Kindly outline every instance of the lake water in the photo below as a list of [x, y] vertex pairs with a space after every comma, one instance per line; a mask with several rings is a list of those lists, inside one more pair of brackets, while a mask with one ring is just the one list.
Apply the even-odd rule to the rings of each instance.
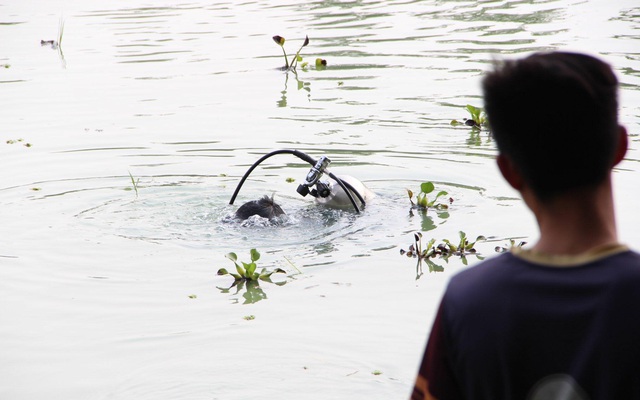
[[[466, 104], [481, 106], [479, 81], [493, 59], [519, 57], [534, 51], [557, 49], [588, 51], [612, 63], [622, 83], [620, 118], [631, 134], [630, 152], [615, 174], [620, 239], [638, 249], [640, 216], [637, 211], [640, 128], [640, 8], [635, 0], [457, 1], [187, 1], [0, 1], [0, 265], [0, 399], [405, 399], [409, 394], [437, 303], [450, 276], [465, 267], [460, 259], [436, 260], [445, 270], [416, 276], [416, 261], [399, 255], [413, 242], [413, 232], [423, 231], [424, 239], [456, 239], [460, 231], [489, 238], [475, 247], [485, 257], [512, 238], [533, 242], [537, 234], [534, 221], [515, 192], [502, 181], [494, 164], [495, 147], [489, 134], [449, 123], [467, 117]], [[310, 166], [290, 155], [273, 156], [252, 173], [233, 206], [228, 202], [242, 175], [257, 159], [275, 149], [294, 149], [332, 159], [331, 172], [361, 178], [378, 196], [360, 213], [322, 209], [295, 192]], [[257, 288], [232, 287], [232, 277], [216, 275], [218, 268], [234, 266], [224, 255], [232, 250], [245, 262], [252, 247], [261, 251], [258, 267], [282, 268], [288, 272]], [[241, 203], [273, 193], [290, 217], [283, 226], [244, 226], [224, 220]], [[422, 181], [431, 181], [452, 200], [448, 214], [411, 215], [406, 189], [418, 192]], [[308, 34], [310, 42], [300, 53], [311, 66], [286, 73], [281, 49], [271, 40], [274, 34], [287, 38], [284, 47], [292, 57]], [[41, 45], [41, 40], [57, 40], [63, 23], [61, 46]], [[327, 69], [315, 69], [315, 58], [326, 59]]]

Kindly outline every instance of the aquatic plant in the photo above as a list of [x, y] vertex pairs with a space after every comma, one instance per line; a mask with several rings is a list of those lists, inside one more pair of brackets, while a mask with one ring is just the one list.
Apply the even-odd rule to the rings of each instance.
[[[301, 68], [306, 69], [308, 66], [308, 62], [303, 62], [303, 58], [300, 54], [303, 48], [309, 44], [309, 37], [305, 35], [305, 40], [293, 57], [291, 63], [284, 48], [284, 46], [286, 39], [280, 35], [276, 35], [272, 37], [272, 38], [275, 43], [281, 47], [285, 61], [285, 65], [282, 69], [287, 71], [290, 70], [295, 71], [299, 63], [300, 63]], [[315, 62], [316, 69], [322, 69], [326, 68], [327, 63], [325, 59], [317, 58]]]
[[479, 241], [485, 241], [487, 238], [481, 235], [477, 237], [475, 241], [470, 243], [467, 237], [465, 232], [461, 231], [459, 233], [459, 240], [457, 245], [452, 243], [450, 240], [444, 239], [443, 238], [444, 246], [438, 245], [437, 247], [440, 252], [445, 255], [460, 255], [463, 259], [463, 263], [466, 265], [464, 258], [465, 254], [471, 254], [476, 253], [475, 244]]
[[302, 45], [296, 53], [296, 54], [291, 66], [293, 70], [294, 69], [297, 67], [298, 62], [300, 62], [304, 59], [300, 55], [301, 50], [309, 44], [309, 40], [308, 36], [305, 36], [305, 40]]
[[[434, 196], [436, 197], [429, 198], [435, 189], [433, 183], [429, 182], [423, 182], [420, 186], [420, 192], [416, 198], [416, 203], [413, 199], [414, 193], [409, 188], [407, 191], [411, 205], [409, 212], [409, 216], [414, 217], [416, 212], [421, 220], [421, 231], [428, 231], [436, 229], [437, 225], [435, 224], [434, 219], [428, 212], [430, 208], [435, 210], [436, 215], [441, 219], [449, 218], [448, 204], [439, 201], [440, 198], [449, 194], [445, 191], [440, 191]], [[450, 205], [453, 201], [452, 197], [448, 199]]]
[[302, 272], [287, 256], [283, 256], [283, 257], [289, 264], [291, 266], [299, 273], [297, 274], [302, 274]]
[[316, 69], [321, 70], [326, 69], [327, 65], [327, 61], [324, 59], [320, 58], [316, 58], [315, 63]]
[[469, 113], [471, 118], [468, 119], [466, 118], [463, 119], [464, 122], [460, 122], [456, 120], [451, 120], [451, 125], [455, 126], [460, 125], [466, 125], [478, 130], [484, 128], [489, 129], [487, 117], [485, 111], [481, 108], [470, 105], [466, 105], [466, 109]]
[[285, 69], [289, 69], [290, 65], [288, 59], [284, 46], [286, 40], [285, 38], [278, 35], [276, 35], [272, 37], [272, 38], [276, 44], [278, 44], [281, 48], [282, 49], [285, 60]]
[[423, 274], [422, 267], [423, 262], [427, 264], [430, 272], [441, 272], [445, 269], [440, 265], [435, 263], [430, 259], [435, 257], [434, 245], [436, 240], [432, 238], [426, 245], [426, 248], [422, 249], [422, 233], [418, 232], [414, 234], [414, 244], [410, 245], [408, 250], [401, 249], [399, 254], [412, 258], [417, 258], [418, 260], [416, 266], [416, 280], [420, 278]]
[[[288, 91], [289, 71], [291, 71], [296, 81], [298, 91], [303, 90], [307, 92], [307, 96], [310, 100], [311, 92], [310, 83], [300, 79], [297, 72], [297, 68], [299, 64], [303, 71], [307, 71], [309, 66], [308, 62], [304, 61], [300, 53], [304, 47], [308, 46], [309, 42], [309, 37], [305, 35], [305, 40], [298, 50], [293, 56], [291, 62], [284, 48], [284, 46], [286, 39], [278, 34], [272, 37], [274, 42], [282, 48], [283, 54], [285, 61], [285, 65], [280, 69], [288, 73], [285, 74], [284, 88], [281, 92], [281, 97], [276, 102], [277, 106], [281, 108], [287, 107], [288, 103], [287, 95]], [[315, 61], [315, 70], [321, 70], [326, 69], [327, 61], [318, 57]]]
[[64, 23], [65, 25], [64, 18], [62, 17], [60, 17], [59, 21], [58, 40], [57, 42], [60, 49], [61, 52], [61, 50], [62, 42], [64, 30]]
[[256, 261], [260, 260], [260, 253], [254, 248], [250, 250], [251, 263], [242, 262], [238, 263], [238, 258], [235, 252], [231, 252], [225, 255], [225, 257], [232, 261], [236, 268], [236, 273], [231, 273], [224, 268], [220, 268], [217, 273], [217, 275], [231, 275], [234, 279], [236, 283], [242, 281], [251, 281], [256, 282], [259, 280], [271, 282], [270, 278], [273, 273], [287, 273], [282, 269], [280, 267], [268, 272], [266, 268], [262, 268], [260, 272], [256, 271], [257, 267]]
[[18, 139], [12, 139], [6, 140], [6, 144], [10, 144], [22, 143], [25, 147], [29, 148], [32, 147], [32, 144], [27, 142], [23, 143], [24, 139], [20, 138]]
[[[138, 178], [137, 180], [135, 179], [134, 178], [130, 171], [128, 171], [132, 184], [133, 190], [135, 191], [136, 199], [138, 196], [138, 186], [140, 179]], [[126, 190], [131, 190], [131, 188], [127, 188]]]
[[62, 43], [64, 32], [64, 18], [61, 16], [59, 20], [58, 33], [57, 40], [41, 40], [40, 42], [41, 46], [48, 46], [57, 51], [59, 55], [62, 62], [64, 68], [66, 68], [66, 63], [63, 52], [62, 47]]
[[509, 239], [509, 243], [507, 245], [503, 246], [496, 246], [494, 250], [498, 253], [502, 253], [510, 251], [515, 248], [523, 247], [523, 246], [527, 244], [528, 243], [524, 241], [520, 241], [520, 242], [516, 244], [516, 241], [513, 239]]
[[258, 272], [256, 263], [260, 258], [260, 254], [255, 248], [250, 250], [251, 263], [242, 262], [238, 263], [238, 258], [236, 254], [232, 252], [224, 256], [234, 263], [237, 273], [228, 272], [224, 267], [218, 270], [217, 275], [230, 275], [234, 278], [234, 282], [228, 288], [220, 287], [216, 287], [223, 293], [229, 293], [232, 288], [236, 288], [234, 295], [236, 295], [243, 291], [244, 304], [252, 304], [267, 298], [266, 294], [260, 286], [258, 281], [264, 281], [275, 284], [279, 286], [286, 284], [286, 281], [278, 282], [272, 282], [270, 278], [273, 273], [287, 273], [283, 269], [279, 268], [269, 271], [265, 268]]
[[59, 21], [58, 32], [57, 40], [41, 40], [41, 46], [49, 46], [53, 49], [59, 49], [62, 44], [62, 42], [64, 31], [64, 21], [63, 17], [60, 17]]
[[[427, 195], [431, 193], [435, 190], [435, 186], [432, 182], [426, 181], [428, 182], [423, 182], [420, 186], [420, 191], [416, 197], [416, 204], [413, 200], [414, 193], [409, 188], [407, 191], [410, 201], [413, 207], [421, 209], [435, 208], [439, 210], [447, 209], [448, 205], [444, 203], [437, 203], [439, 197], [448, 195], [447, 191], [439, 191], [432, 200], [429, 200]], [[452, 201], [450, 198], [450, 202]]]
[[282, 69], [289, 70], [295, 70], [299, 61], [300, 63], [303, 59], [300, 54], [301, 50], [309, 44], [309, 39], [306, 35], [305, 40], [293, 58], [293, 60], [290, 64], [288, 57], [284, 48], [284, 46], [286, 39], [283, 37], [276, 34], [273, 38], [274, 42], [279, 45], [282, 49], [285, 60], [285, 67]]
[[468, 264], [466, 256], [473, 253], [480, 260], [485, 259], [478, 254], [474, 246], [479, 241], [487, 240], [484, 236], [478, 236], [475, 241], [470, 243], [465, 232], [459, 231], [459, 241], [455, 245], [453, 241], [444, 238], [441, 243], [436, 245], [436, 238], [431, 238], [423, 249], [422, 240], [423, 234], [419, 232], [414, 233], [414, 244], [410, 245], [408, 250], [401, 249], [399, 254], [412, 258], [417, 258], [418, 260], [416, 267], [416, 280], [420, 278], [423, 274], [422, 269], [422, 263], [428, 264], [429, 272], [440, 272], [444, 271], [443, 266], [435, 263], [432, 259], [437, 258], [441, 259], [448, 263], [448, 259], [452, 256], [458, 256], [464, 265]]

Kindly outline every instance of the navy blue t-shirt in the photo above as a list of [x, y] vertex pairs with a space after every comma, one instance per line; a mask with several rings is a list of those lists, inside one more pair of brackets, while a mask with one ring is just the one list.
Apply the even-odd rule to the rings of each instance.
[[630, 251], [621, 251], [608, 256], [593, 259], [583, 264], [566, 267], [547, 266], [507, 253], [486, 261], [453, 277], [441, 302], [419, 373], [427, 379], [430, 393], [441, 400], [455, 399], [520, 400], [535, 398], [531, 390], [546, 380], [560, 377], [573, 383], [577, 398], [600, 399], [640, 399], [640, 255]]

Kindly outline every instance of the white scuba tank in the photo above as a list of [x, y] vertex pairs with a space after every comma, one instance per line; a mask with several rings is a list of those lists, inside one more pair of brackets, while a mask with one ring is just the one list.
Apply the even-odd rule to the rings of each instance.
[[[317, 203], [330, 207], [343, 208], [353, 207], [353, 206], [348, 196], [339, 184], [333, 178], [328, 178], [327, 182], [329, 186], [330, 192], [329, 196], [316, 198]], [[367, 204], [376, 195], [359, 180], [354, 177], [347, 175], [342, 175], [337, 177], [352, 186], [359, 193]], [[357, 206], [361, 207], [361, 203], [356, 194], [350, 191]]]

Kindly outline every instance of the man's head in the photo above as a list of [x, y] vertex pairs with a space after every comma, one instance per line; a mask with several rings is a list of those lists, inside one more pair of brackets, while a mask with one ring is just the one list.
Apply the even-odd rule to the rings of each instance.
[[274, 201], [273, 197], [269, 197], [265, 195], [264, 197], [258, 200], [250, 201], [239, 207], [235, 214], [237, 218], [244, 220], [254, 215], [258, 215], [263, 218], [272, 219], [285, 214], [281, 207]]
[[575, 189], [594, 187], [605, 180], [616, 160], [620, 135], [617, 114], [617, 79], [609, 65], [593, 57], [582, 54], [557, 52], [534, 54], [521, 60], [504, 62], [486, 76], [483, 81], [485, 107], [492, 133], [501, 155], [507, 158], [540, 200], [548, 200]]

